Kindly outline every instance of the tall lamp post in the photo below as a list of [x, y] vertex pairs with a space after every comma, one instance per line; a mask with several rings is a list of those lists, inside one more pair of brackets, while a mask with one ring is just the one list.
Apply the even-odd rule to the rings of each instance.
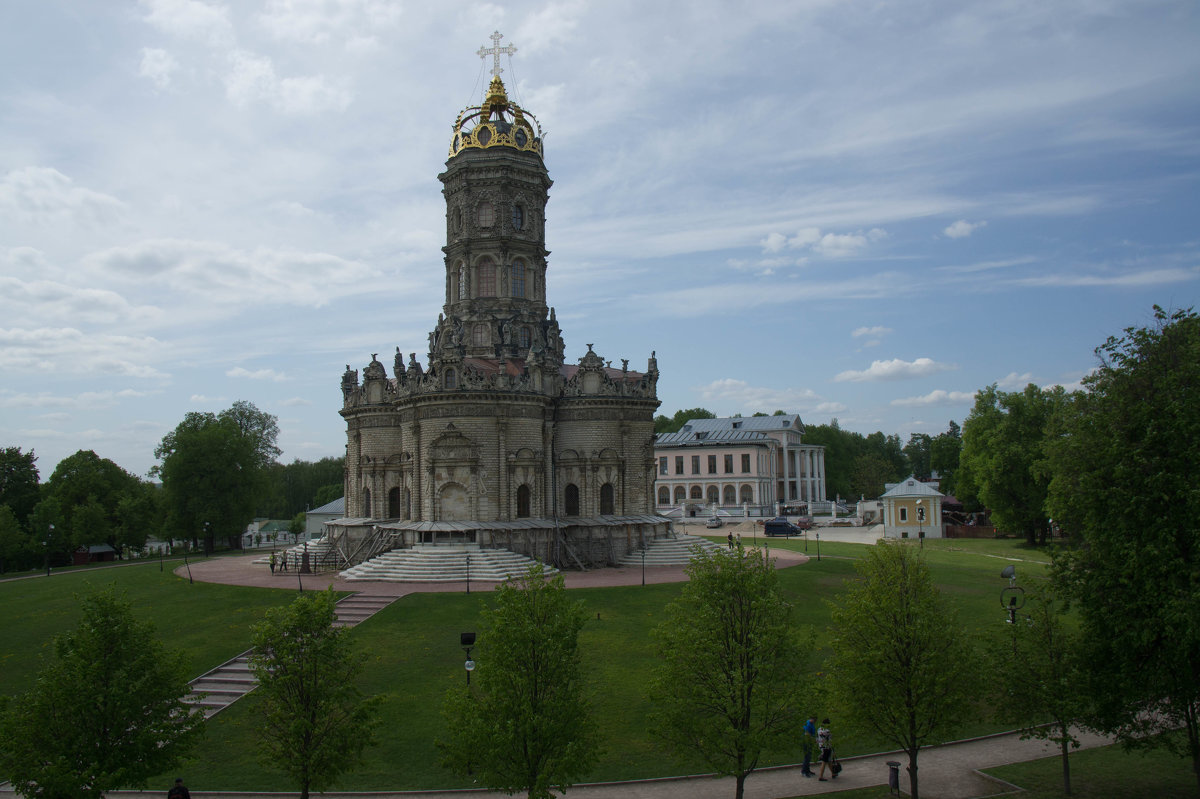
[[50, 577], [49, 550], [50, 539], [52, 538], [55, 527], [51, 522], [48, 526], [48, 531], [46, 540], [44, 542], [45, 565], [46, 571], [46, 576]]
[[466, 676], [466, 682], [469, 687], [471, 673], [475, 668], [475, 663], [471, 657], [471, 649], [475, 646], [476, 634], [473, 632], [464, 632], [460, 634], [460, 647], [465, 651], [466, 658], [464, 665]]
[[1002, 570], [1001, 577], [1009, 579], [1009, 586], [1001, 590], [1001, 606], [1009, 613], [1005, 623], [1013, 624], [1013, 647], [1015, 656], [1017, 650], [1016, 627], [1017, 613], [1025, 604], [1025, 596], [1023, 588], [1016, 585], [1015, 574], [1015, 566], [1009, 565]]
[[919, 546], [923, 549], [923, 540], [925, 535], [923, 529], [923, 524], [925, 517], [925, 510], [922, 499], [916, 499], [916, 512], [919, 524]]
[[205, 541], [204, 545], [205, 551], [205, 556], [207, 557], [211, 555], [211, 526], [210, 522], [206, 521], [204, 523], [204, 537]]

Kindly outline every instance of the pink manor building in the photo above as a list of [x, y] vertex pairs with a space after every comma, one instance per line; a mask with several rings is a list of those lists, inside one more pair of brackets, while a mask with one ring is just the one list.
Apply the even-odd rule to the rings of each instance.
[[685, 512], [692, 515], [715, 505], [729, 512], [748, 510], [751, 515], [774, 515], [780, 505], [824, 503], [826, 499], [824, 446], [803, 443], [804, 426], [797, 414], [764, 417], [738, 417], [690, 420], [677, 432], [656, 435], [654, 446], [656, 468], [655, 493], [657, 510], [661, 513], [672, 507], [685, 507]]

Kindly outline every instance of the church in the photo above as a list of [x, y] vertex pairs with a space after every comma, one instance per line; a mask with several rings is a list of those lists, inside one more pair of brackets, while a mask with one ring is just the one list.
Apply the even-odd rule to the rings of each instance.
[[548, 306], [548, 251], [545, 245], [546, 208], [552, 183], [543, 160], [543, 133], [535, 116], [508, 99], [498, 55], [516, 50], [499, 46], [499, 33], [479, 56], [494, 55], [492, 77], [481, 104], [461, 111], [454, 123], [445, 171], [439, 176], [445, 201], [444, 305], [429, 336], [424, 362], [397, 346], [390, 375], [376, 353], [361, 374], [347, 366], [341, 385], [347, 435], [344, 519], [335, 523], [347, 561], [357, 563], [391, 549], [450, 544], [510, 550], [558, 567], [581, 568], [609, 565], [650, 540], [668, 536], [669, 521], [654, 514], [654, 420], [659, 372], [653, 352], [642, 371], [604, 359], [591, 345], [575, 363], [567, 363], [565, 342], [553, 307]]

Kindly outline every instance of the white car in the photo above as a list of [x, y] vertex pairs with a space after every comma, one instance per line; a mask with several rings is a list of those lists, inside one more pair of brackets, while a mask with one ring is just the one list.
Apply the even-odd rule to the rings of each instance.
[[708, 519], [706, 523], [706, 528], [719, 528], [723, 526], [723, 521], [719, 517], [713, 516]]

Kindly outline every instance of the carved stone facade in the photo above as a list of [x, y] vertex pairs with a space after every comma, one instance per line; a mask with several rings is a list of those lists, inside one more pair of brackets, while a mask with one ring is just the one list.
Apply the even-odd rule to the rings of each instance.
[[346, 514], [399, 530], [422, 530], [401, 540], [437, 543], [439, 531], [474, 530], [466, 539], [482, 546], [510, 546], [514, 529], [522, 530], [519, 548], [562, 565], [591, 564], [625, 554], [612, 552], [612, 534], [600, 548], [593, 541], [597, 527], [635, 526], [638, 538], [667, 534], [666, 520], [654, 516], [654, 417], [658, 368], [652, 352], [644, 372], [631, 371], [626, 360], [617, 369], [591, 349], [576, 364], [565, 364], [565, 344], [554, 311], [546, 302], [545, 212], [551, 181], [542, 160], [541, 132], [532, 116], [507, 100], [500, 78], [494, 77], [483, 105], [460, 114], [445, 171], [440, 175], [446, 204], [445, 303], [430, 337], [426, 365], [396, 349], [391, 377], [375, 354], [361, 377], [348, 366], [341, 382], [348, 435], [345, 474]]

